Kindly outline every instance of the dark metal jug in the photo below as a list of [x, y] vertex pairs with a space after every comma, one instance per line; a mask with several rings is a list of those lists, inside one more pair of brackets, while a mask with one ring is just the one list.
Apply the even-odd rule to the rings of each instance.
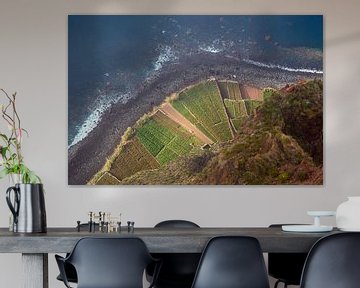
[[[46, 219], [46, 215], [44, 193], [42, 184], [15, 184], [15, 186], [8, 188], [6, 192], [6, 200], [9, 207], [12, 213], [14, 218], [13, 225], [13, 232], [32, 233], [39, 233], [47, 231]], [[11, 197], [12, 192], [15, 194]]]

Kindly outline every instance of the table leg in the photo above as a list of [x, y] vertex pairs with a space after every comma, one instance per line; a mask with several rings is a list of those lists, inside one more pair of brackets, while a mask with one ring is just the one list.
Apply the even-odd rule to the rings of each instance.
[[38, 254], [22, 253], [22, 262], [23, 284], [22, 288], [48, 288], [48, 254]]

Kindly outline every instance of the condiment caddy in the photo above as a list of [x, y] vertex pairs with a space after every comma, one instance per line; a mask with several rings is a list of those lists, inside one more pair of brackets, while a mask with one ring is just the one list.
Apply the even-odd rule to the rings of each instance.
[[76, 228], [78, 232], [84, 231], [93, 232], [99, 232], [106, 233], [126, 231], [130, 233], [134, 232], [134, 228], [135, 222], [133, 221], [127, 221], [127, 226], [122, 226], [121, 217], [121, 213], [116, 216], [112, 216], [111, 212], [100, 212], [102, 211], [97, 212], [89, 211], [88, 216], [88, 221], [84, 223], [78, 220]]

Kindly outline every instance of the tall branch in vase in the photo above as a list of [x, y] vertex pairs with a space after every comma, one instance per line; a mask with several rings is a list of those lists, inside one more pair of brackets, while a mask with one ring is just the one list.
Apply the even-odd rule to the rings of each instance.
[[15, 174], [20, 175], [22, 183], [40, 183], [41, 181], [39, 177], [24, 164], [24, 160], [22, 154], [21, 147], [24, 134], [28, 136], [28, 132], [21, 126], [21, 120], [16, 108], [16, 92], [10, 95], [4, 90], [0, 88], [0, 92], [4, 95], [7, 102], [5, 105], [0, 105], [2, 118], [6, 123], [9, 129], [9, 134], [0, 133], [0, 137], [3, 145], [0, 146], [0, 154], [1, 160], [0, 165], [2, 169], [0, 172], [0, 179], [8, 175], [13, 175]]

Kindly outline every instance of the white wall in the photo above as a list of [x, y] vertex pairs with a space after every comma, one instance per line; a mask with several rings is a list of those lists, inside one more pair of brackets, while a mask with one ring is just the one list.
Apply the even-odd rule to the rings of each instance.
[[[24, 127], [30, 131], [30, 137], [24, 144], [24, 152], [27, 162], [42, 178], [46, 188], [48, 226], [73, 226], [78, 219], [85, 220], [88, 210], [103, 210], [123, 213], [125, 220], [130, 219], [136, 222], [136, 226], [151, 226], [165, 218], [185, 218], [196, 221], [202, 226], [265, 226], [277, 222], [307, 222], [312, 220], [305, 214], [307, 210], [322, 209], [333, 209], [349, 195], [360, 195], [359, 183], [360, 141], [360, 95], [358, 86], [360, 78], [360, 20], [359, 16], [360, 2], [356, 0], [271, 0], [116, 0], [112, 1], [86, 0], [0, 0], [0, 86], [9, 91], [17, 91], [19, 107]], [[298, 14], [302, 13], [325, 14], [325, 115], [325, 185], [321, 187], [264, 187], [187, 186], [181, 187], [172, 186], [103, 188], [93, 187], [68, 187], [67, 182], [67, 14]], [[20, 287], [20, 256], [0, 254], [0, 271], [1, 287]], [[8, 225], [8, 209], [5, 203], [5, 189], [8, 185], [7, 180], [1, 180], [0, 186], [3, 196], [0, 202], [0, 226]], [[54, 279], [57, 272], [52, 254], [49, 259], [50, 265], [50, 287], [63, 287]], [[326, 222], [334, 224], [333, 219]]]

